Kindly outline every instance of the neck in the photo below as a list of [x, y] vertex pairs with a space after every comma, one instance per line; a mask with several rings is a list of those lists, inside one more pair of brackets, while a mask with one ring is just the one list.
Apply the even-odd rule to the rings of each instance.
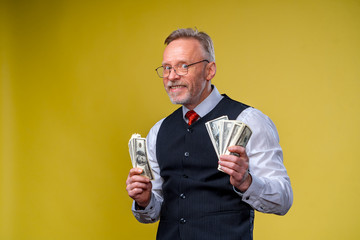
[[211, 93], [213, 88], [210, 82], [210, 80], [207, 84], [207, 85], [204, 89], [204, 90], [201, 94], [198, 101], [196, 103], [192, 103], [184, 104], [184, 105], [187, 109], [192, 110], [204, 101]]

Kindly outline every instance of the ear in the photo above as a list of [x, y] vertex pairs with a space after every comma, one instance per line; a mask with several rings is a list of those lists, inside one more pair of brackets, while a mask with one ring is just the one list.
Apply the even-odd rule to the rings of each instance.
[[206, 80], [210, 81], [211, 80], [213, 79], [216, 73], [216, 64], [215, 62], [212, 62], [208, 63], [208, 64], [206, 68]]

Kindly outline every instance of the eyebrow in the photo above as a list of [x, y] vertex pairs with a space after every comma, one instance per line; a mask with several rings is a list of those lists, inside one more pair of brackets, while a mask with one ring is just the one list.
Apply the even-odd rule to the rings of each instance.
[[[182, 60], [178, 61], [177, 62], [175, 65], [185, 63], [186, 65], [188, 61]], [[162, 62], [162, 65], [172, 65], [170, 63]]]

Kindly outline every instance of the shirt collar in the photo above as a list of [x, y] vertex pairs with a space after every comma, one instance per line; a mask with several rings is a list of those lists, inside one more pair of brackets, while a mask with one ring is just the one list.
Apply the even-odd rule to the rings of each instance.
[[[213, 90], [212, 91], [209, 96], [205, 99], [198, 105], [193, 109], [200, 117], [201, 118], [205, 116], [207, 114], [220, 102], [223, 97], [214, 85], [212, 85]], [[182, 106], [183, 116], [184, 120], [187, 121], [186, 117], [185, 119], [185, 114], [190, 110], [184, 106]]]

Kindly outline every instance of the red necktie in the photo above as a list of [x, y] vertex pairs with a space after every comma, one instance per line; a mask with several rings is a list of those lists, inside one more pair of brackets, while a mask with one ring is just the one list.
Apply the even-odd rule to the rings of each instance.
[[191, 110], [187, 112], [185, 116], [189, 121], [188, 120], [188, 125], [190, 125], [196, 121], [199, 117], [199, 116], [195, 111]]

